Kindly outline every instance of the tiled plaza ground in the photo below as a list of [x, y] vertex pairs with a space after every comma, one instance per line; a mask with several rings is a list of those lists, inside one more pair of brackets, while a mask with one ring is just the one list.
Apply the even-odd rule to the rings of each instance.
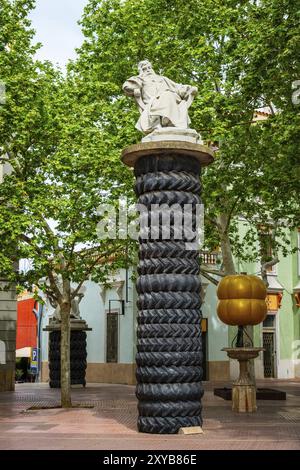
[[122, 385], [90, 384], [85, 388], [73, 388], [72, 393], [74, 403], [93, 404], [94, 408], [62, 410], [54, 409], [27, 410], [33, 406], [46, 406], [59, 404], [59, 390], [49, 389], [48, 384], [17, 384], [15, 392], [0, 393], [0, 449], [36, 449], [129, 450], [172, 450], [225, 449], [257, 449], [300, 449], [300, 381], [271, 381], [258, 382], [258, 387], [270, 387], [288, 392], [286, 401], [258, 401], [258, 412], [251, 414], [236, 414], [231, 411], [231, 403], [213, 395], [214, 386], [224, 386], [229, 384], [205, 383], [205, 395], [203, 400], [204, 434], [187, 436], [174, 435], [166, 436], [139, 434], [136, 429], [137, 414], [134, 387]]

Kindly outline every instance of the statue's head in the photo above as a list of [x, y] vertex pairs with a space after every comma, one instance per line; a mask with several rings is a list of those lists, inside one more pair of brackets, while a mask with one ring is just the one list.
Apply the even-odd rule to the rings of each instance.
[[147, 74], [154, 73], [152, 66], [152, 65], [149, 60], [143, 60], [138, 63], [138, 69], [140, 74]]

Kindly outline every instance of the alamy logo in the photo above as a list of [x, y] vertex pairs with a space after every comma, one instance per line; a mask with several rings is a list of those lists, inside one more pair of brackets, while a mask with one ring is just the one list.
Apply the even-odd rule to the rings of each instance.
[[204, 206], [201, 204], [174, 204], [170, 205], [166, 204], [155, 204], [147, 205], [141, 204], [127, 205], [127, 199], [123, 198], [119, 200], [119, 208], [109, 204], [104, 204], [98, 207], [97, 213], [100, 218], [97, 228], [97, 235], [99, 239], [125, 239], [130, 238], [134, 240], [180, 240], [184, 241], [187, 250], [197, 250], [203, 245], [204, 235]]

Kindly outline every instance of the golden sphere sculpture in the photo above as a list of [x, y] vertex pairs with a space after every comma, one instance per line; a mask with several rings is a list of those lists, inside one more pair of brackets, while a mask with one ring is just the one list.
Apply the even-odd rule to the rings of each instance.
[[220, 282], [217, 289], [217, 294], [219, 301], [217, 307], [217, 313], [220, 320], [226, 324], [236, 326], [256, 325], [262, 322], [265, 318], [267, 314], [267, 308], [266, 299], [267, 291], [264, 283], [259, 277], [252, 275], [238, 274], [225, 276]]

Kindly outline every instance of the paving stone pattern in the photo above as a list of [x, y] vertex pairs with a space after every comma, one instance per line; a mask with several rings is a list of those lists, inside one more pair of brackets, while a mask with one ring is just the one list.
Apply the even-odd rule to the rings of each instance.
[[[72, 388], [73, 405], [80, 404], [80, 408], [65, 410], [59, 408], [37, 409], [46, 406], [59, 406], [59, 390], [49, 388], [48, 384], [16, 384], [16, 392], [4, 392], [0, 394], [0, 449], [76, 449], [135, 450], [139, 449], [154, 450], [171, 450], [182, 449], [189, 450], [212, 449], [300, 449], [300, 381], [272, 381], [258, 382], [258, 386], [265, 386], [287, 391], [287, 401], [258, 401], [258, 412], [251, 414], [238, 414], [231, 411], [231, 403], [213, 395], [213, 387], [218, 386], [229, 386], [229, 384], [204, 383], [205, 393], [203, 400], [203, 435], [152, 435], [137, 432], [136, 424], [138, 415], [134, 387], [124, 385], [88, 384], [86, 388]], [[93, 406], [93, 408], [83, 408], [83, 406]]]

